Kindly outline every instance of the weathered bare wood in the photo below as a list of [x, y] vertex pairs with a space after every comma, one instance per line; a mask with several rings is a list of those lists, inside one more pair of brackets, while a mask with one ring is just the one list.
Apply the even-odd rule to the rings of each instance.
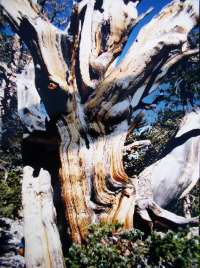
[[[38, 67], [38, 72], [44, 72], [48, 79], [59, 85], [61, 88], [65, 89], [67, 88], [66, 81], [66, 75], [67, 67], [63, 57], [60, 44], [61, 40], [62, 32], [60, 31], [50, 23], [49, 23], [47, 19], [41, 17], [37, 8], [31, 1], [25, 0], [12, 0], [8, 1], [4, 0], [1, 0], [0, 5], [5, 8], [3, 9], [7, 16], [11, 21], [16, 30], [23, 38], [35, 57], [34, 60], [36, 60], [35, 64], [36, 70]], [[32, 32], [32, 36], [30, 36], [30, 32]]]
[[16, 79], [16, 83], [18, 103], [18, 113], [22, 122], [30, 132], [38, 130], [43, 131], [46, 129], [46, 121], [49, 121], [49, 117], [45, 109], [44, 104], [42, 104], [41, 99], [36, 88], [35, 83], [35, 77], [34, 66], [32, 61], [30, 58], [30, 61], [22, 72], [22, 73], [17, 75]]
[[186, 115], [183, 120], [179, 130], [171, 146], [171, 151], [163, 158], [151, 166], [147, 168], [144, 172], [148, 172], [150, 181], [151, 179], [155, 199], [158, 204], [162, 206], [165, 206], [171, 202], [175, 195], [177, 198], [181, 198], [184, 196], [191, 190], [196, 183], [199, 178], [200, 174], [200, 111], [198, 110], [195, 112], [191, 112]]
[[[18, 87], [24, 87], [27, 82], [35, 97], [31, 99], [29, 93], [20, 93], [20, 110], [24, 110], [26, 100], [31, 101], [27, 108], [34, 108], [34, 103], [38, 105], [41, 98], [50, 117], [58, 118], [57, 127], [60, 134], [60, 156], [61, 164], [60, 173], [62, 188], [62, 194], [65, 205], [65, 213], [72, 240], [79, 243], [84, 239], [87, 233], [87, 228], [90, 223], [105, 222], [122, 222], [127, 229], [133, 228], [133, 216], [136, 211], [146, 222], [153, 222], [147, 211], [149, 208], [155, 216], [175, 224], [184, 224], [195, 221], [189, 219], [181, 218], [162, 209], [155, 203], [154, 198], [160, 205], [164, 205], [165, 196], [160, 189], [156, 188], [159, 184], [152, 188], [153, 179], [147, 169], [137, 178], [129, 178], [124, 169], [123, 160], [124, 145], [127, 135], [139, 123], [130, 121], [131, 114], [143, 97], [147, 95], [155, 83], [159, 83], [162, 78], [173, 65], [185, 55], [197, 52], [187, 47], [187, 36], [189, 32], [198, 22], [198, 0], [173, 1], [156, 17], [141, 30], [140, 34], [119, 66], [114, 69], [112, 64], [123, 47], [132, 27], [138, 22], [137, 11], [137, 1], [106, 0], [98, 2], [93, 0], [79, 1], [74, 5], [70, 23], [65, 31], [61, 31], [52, 26], [48, 20], [41, 17], [37, 7], [27, 0], [0, 0], [0, 4], [15, 29], [28, 46], [33, 57], [35, 72], [35, 85], [33, 81], [33, 65], [22, 76], [24, 81], [19, 82]], [[51, 236], [51, 228], [44, 229], [40, 217], [36, 219], [36, 223], [41, 229], [39, 244], [42, 251], [32, 252], [29, 247], [26, 251], [32, 262], [45, 262], [47, 268], [51, 260], [47, 253], [50, 249], [46, 242], [45, 231], [47, 237]], [[193, 145], [189, 139], [184, 145], [176, 148], [171, 152], [182, 149], [185, 156], [190, 156], [196, 162], [199, 158], [194, 154], [193, 147], [198, 148], [197, 137]], [[168, 169], [168, 177], [164, 177], [166, 185], [169, 180], [171, 188], [176, 186], [179, 178], [173, 177]], [[32, 205], [24, 201], [25, 211], [25, 228], [29, 228], [29, 219], [27, 207]], [[185, 176], [181, 177], [181, 189], [177, 189], [179, 194], [189, 181]], [[177, 157], [177, 172], [184, 168], [182, 158]], [[35, 243], [38, 238], [26, 231], [24, 235]], [[44, 214], [48, 226], [53, 214], [51, 206], [49, 216]], [[26, 171], [32, 182], [37, 181], [28, 168]], [[167, 202], [176, 197], [178, 193], [174, 192], [172, 196], [167, 198]], [[48, 177], [42, 170], [39, 178]], [[37, 128], [39, 124], [34, 121], [33, 129]], [[33, 208], [33, 215], [37, 215], [37, 209]], [[190, 166], [186, 172], [193, 172]], [[36, 236], [39, 228], [33, 232]], [[160, 194], [162, 202], [158, 201]], [[39, 211], [42, 205], [38, 203]], [[26, 126], [31, 122], [29, 118]], [[157, 173], [152, 172], [152, 177]], [[37, 196], [32, 197], [37, 201]], [[35, 93], [35, 87], [39, 94]], [[174, 181], [170, 181], [171, 175]]]
[[36, 178], [33, 173], [35, 171], [29, 166], [24, 167], [22, 194], [23, 201], [24, 221], [25, 250], [26, 267], [41, 267], [45, 268], [50, 267], [54, 268], [61, 267], [65, 267], [64, 262], [61, 244], [58, 231], [56, 224], [56, 214], [53, 202], [51, 183], [51, 178], [49, 174], [46, 170], [41, 169], [39, 174]]
[[198, 219], [187, 219], [182, 217], [178, 217], [172, 213], [167, 212], [161, 208], [170, 204], [173, 200], [184, 197], [195, 185], [199, 179], [200, 173], [200, 112], [198, 108], [195, 112], [188, 113], [183, 119], [178, 132], [176, 136], [168, 146], [167, 154], [164, 157], [145, 169], [138, 177], [139, 184], [138, 189], [138, 198], [137, 202], [139, 213], [142, 217], [143, 214], [148, 215], [147, 209], [152, 210], [154, 214], [158, 217], [160, 221], [167, 220], [174, 224], [186, 224], [190, 222], [198, 222]]
[[[126, 188], [126, 184], [129, 180], [124, 170], [123, 163], [123, 149], [126, 136], [126, 132], [122, 135], [121, 131], [123, 126], [119, 127], [118, 133], [115, 132], [116, 135], [111, 135], [95, 139], [87, 135], [88, 140], [84, 139], [80, 134], [77, 128], [78, 122], [69, 122], [70, 118], [65, 117], [65, 121], [58, 121], [58, 127], [61, 138], [60, 152], [61, 160], [61, 172], [63, 195], [66, 206], [66, 214], [68, 221], [72, 223], [70, 226], [73, 239], [77, 242], [81, 242], [87, 232], [86, 226], [90, 223], [101, 221], [111, 222], [115, 221], [118, 217], [119, 206], [123, 199], [124, 194], [120, 190]], [[124, 218], [128, 217], [128, 215], [124, 214]]]
[[[180, 57], [174, 57], [182, 54], [186, 46], [188, 33], [198, 22], [198, 1], [189, 1], [174, 1], [161, 11], [159, 15], [151, 20], [140, 32], [136, 40], [131, 47], [122, 62], [100, 83], [95, 92], [91, 97], [86, 104], [86, 110], [93, 110], [92, 117], [102, 121], [112, 118], [116, 112], [114, 107], [126, 101], [128, 102], [123, 104], [123, 108], [125, 111], [128, 107], [130, 101], [132, 108], [136, 107], [139, 102], [148, 92], [151, 88], [156, 78], [160, 71], [165, 71], [165, 68], [162, 68], [166, 61], [174, 60], [173, 65]], [[171, 54], [169, 53], [176, 48], [177, 49], [175, 53]], [[122, 107], [120, 110], [122, 113]]]
[[149, 92], [150, 93], [157, 88], [162, 82], [164, 77], [165, 79], [166, 75], [169, 71], [174, 65], [175, 64], [181, 60], [189, 56], [193, 55], [197, 55], [199, 53], [199, 49], [198, 48], [194, 49], [189, 48], [186, 47], [184, 51], [182, 51], [182, 53], [178, 55], [171, 56], [163, 65], [152, 86]]
[[[79, 59], [80, 63], [80, 70], [83, 81], [85, 85], [94, 88], [97, 82], [95, 79], [90, 76], [90, 69], [91, 67], [94, 73], [95, 71], [99, 81], [102, 78], [113, 61], [119, 54], [122, 50], [132, 28], [146, 15], [152, 10], [150, 10], [145, 14], [138, 17], [136, 6], [137, 6], [138, 2], [133, 3], [131, 0], [126, 5], [123, 0], [115, 1], [107, 0], [109, 1], [102, 1], [102, 4], [92, 1], [86, 1], [85, 4], [86, 11], [80, 39]], [[83, 0], [79, 5], [82, 11]]]

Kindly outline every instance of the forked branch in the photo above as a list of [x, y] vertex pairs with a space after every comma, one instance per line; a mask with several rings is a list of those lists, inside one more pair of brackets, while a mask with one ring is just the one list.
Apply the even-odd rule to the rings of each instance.
[[140, 32], [137, 38], [129, 50], [129, 51], [121, 63], [100, 83], [95, 92], [90, 98], [86, 104], [86, 111], [90, 111], [93, 110], [92, 116], [93, 120], [97, 120], [103, 122], [109, 120], [117, 114], [117, 111], [122, 113], [129, 109], [129, 106], [136, 107], [142, 98], [149, 92], [158, 76], [161, 78], [165, 74], [168, 67], [164, 65], [170, 61], [169, 65], [174, 64], [183, 57], [185, 52], [184, 50], [188, 34], [198, 23], [198, 1], [186, 0], [188, 1], [174, 1], [162, 10], [159, 15], [151, 20]]

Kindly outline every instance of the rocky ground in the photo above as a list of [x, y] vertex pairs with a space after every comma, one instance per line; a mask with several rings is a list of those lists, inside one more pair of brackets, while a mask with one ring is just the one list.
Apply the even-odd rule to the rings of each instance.
[[25, 266], [24, 257], [20, 256], [18, 252], [21, 240], [23, 237], [23, 224], [22, 220], [15, 220], [1, 217], [0, 220], [0, 267], [2, 268], [6, 267], [13, 268], [21, 268]]
[[[0, 267], [3, 268], [7, 267], [12, 268], [20, 268], [25, 267], [24, 257], [20, 256], [19, 252], [18, 252], [21, 240], [23, 237], [23, 222], [22, 218], [20, 214], [21, 208], [21, 186], [22, 172], [21, 141], [21, 130], [12, 122], [11, 126], [13, 126], [11, 131], [11, 128], [7, 128], [7, 132], [5, 132], [1, 140], [0, 149], [0, 217]], [[16, 130], [13, 130], [14, 126]]]

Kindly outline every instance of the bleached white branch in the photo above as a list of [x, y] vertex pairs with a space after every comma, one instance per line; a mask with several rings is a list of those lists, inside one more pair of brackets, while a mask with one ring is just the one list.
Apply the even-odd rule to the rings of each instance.
[[112, 118], [112, 113], [111, 111], [114, 104], [120, 100], [121, 101], [132, 98], [131, 105], [134, 109], [141, 100], [148, 93], [165, 62], [170, 58], [170, 52], [177, 48], [177, 56], [171, 64], [180, 59], [179, 55], [183, 53], [181, 48], [184, 43], [186, 43], [188, 34], [198, 22], [198, 0], [187, 0], [185, 1], [174, 1], [162, 10], [159, 15], [152, 19], [140, 32], [137, 38], [129, 50], [129, 51], [119, 66], [108, 75], [97, 88], [95, 92], [88, 101], [86, 105], [86, 110], [90, 110], [93, 109], [93, 118], [98, 117], [102, 122], [109, 112]]
[[200, 176], [200, 111], [198, 108], [196, 111], [188, 113], [183, 119], [182, 123], [180, 125], [179, 130], [175, 137], [170, 149], [166, 156], [159, 160], [155, 163], [148, 167], [140, 174], [139, 179], [141, 181], [145, 178], [149, 179], [151, 183], [155, 200], [160, 206], [165, 206], [169, 204], [175, 197], [180, 198], [184, 196], [194, 187], [198, 180]]
[[35, 59], [36, 67], [40, 72], [45, 71], [48, 78], [59, 85], [63, 89], [67, 90], [66, 76], [67, 66], [63, 58], [63, 55], [61, 49], [61, 40], [63, 32], [59, 30], [55, 27], [46, 19], [41, 17], [40, 13], [36, 5], [34, 5], [31, 1], [27, 0], [1, 0], [0, 5], [3, 9], [4, 14], [5, 14], [15, 28], [17, 32], [22, 38], [26, 43], [31, 51]]
[[45, 170], [41, 169], [39, 174], [36, 178], [33, 173], [34, 171], [32, 167], [26, 166], [24, 169], [22, 190], [22, 194], [24, 213], [24, 224], [25, 246], [26, 246], [25, 250], [26, 268], [37, 267], [49, 267], [56, 268], [58, 267], [63, 268], [65, 267], [61, 244], [59, 235], [58, 230], [56, 224], [56, 213], [53, 202], [53, 199], [50, 174]]

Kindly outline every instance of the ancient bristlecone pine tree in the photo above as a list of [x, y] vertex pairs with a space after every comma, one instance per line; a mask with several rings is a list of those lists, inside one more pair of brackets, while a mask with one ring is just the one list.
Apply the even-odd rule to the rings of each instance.
[[[62, 193], [69, 232], [72, 240], [79, 243], [83, 240], [87, 232], [87, 226], [92, 223], [105, 222], [109, 223], [120, 222], [128, 229], [133, 228], [133, 216], [136, 212], [149, 227], [153, 225], [152, 215], [160, 222], [164, 221], [173, 224], [185, 224], [196, 220], [180, 217], [163, 209], [158, 205], [165, 205], [174, 198], [178, 198], [190, 186], [195, 183], [199, 175], [199, 137], [194, 138], [178, 147], [178, 152], [174, 150], [165, 158], [144, 170], [140, 176], [131, 178], [126, 174], [122, 160], [123, 154], [126, 149], [124, 145], [127, 134], [137, 125], [137, 120], [131, 120], [131, 115], [135, 111], [142, 98], [160, 83], [165, 75], [173, 65], [184, 57], [198, 52], [194, 49], [191, 49], [187, 41], [188, 33], [198, 24], [198, 0], [173, 1], [167, 6], [141, 30], [138, 36], [119, 65], [115, 66], [115, 61], [120, 54], [132, 30], [145, 15], [138, 17], [137, 6], [140, 1], [110, 0], [84, 0], [74, 1], [72, 12], [68, 25], [65, 30], [59, 30], [49, 22], [47, 18], [40, 14], [38, 6], [29, 0], [0, 0], [3, 11], [17, 33], [29, 48], [33, 60], [19, 76], [18, 85], [20, 114], [27, 127], [31, 131], [44, 129], [45, 114], [38, 107], [41, 98], [49, 117], [56, 124], [60, 137], [59, 145], [60, 163], [60, 176]], [[30, 223], [26, 201], [31, 195], [25, 195], [26, 190], [35, 179], [42, 180], [48, 177], [47, 171], [41, 170], [37, 178], [33, 174], [33, 168], [26, 167], [24, 173], [24, 181], [29, 181], [28, 185], [24, 182], [25, 230], [33, 228]], [[199, 118], [194, 114], [185, 118], [177, 138], [184, 133], [200, 126]], [[44, 233], [48, 231], [48, 223], [56, 229], [53, 214], [46, 211], [43, 216]], [[34, 239], [34, 233], [30, 230], [24, 233], [28, 249], [27, 260], [31, 258], [30, 244]], [[42, 235], [38, 240], [38, 244], [46, 239], [46, 250], [51, 253], [48, 244], [54, 235], [59, 239], [56, 233], [49, 236]], [[40, 190], [36, 184], [36, 191], [41, 198], [45, 196], [45, 190]], [[187, 128], [188, 122], [194, 118], [194, 124]], [[48, 260], [53, 267], [58, 267], [54, 261]], [[173, 162], [172, 167], [168, 166], [168, 160]], [[42, 254], [42, 247], [35, 255]], [[164, 171], [160, 171], [160, 165], [164, 166]], [[170, 160], [177, 155], [177, 161]], [[46, 251], [44, 258], [48, 259]], [[58, 248], [57, 256], [61, 253]]]

